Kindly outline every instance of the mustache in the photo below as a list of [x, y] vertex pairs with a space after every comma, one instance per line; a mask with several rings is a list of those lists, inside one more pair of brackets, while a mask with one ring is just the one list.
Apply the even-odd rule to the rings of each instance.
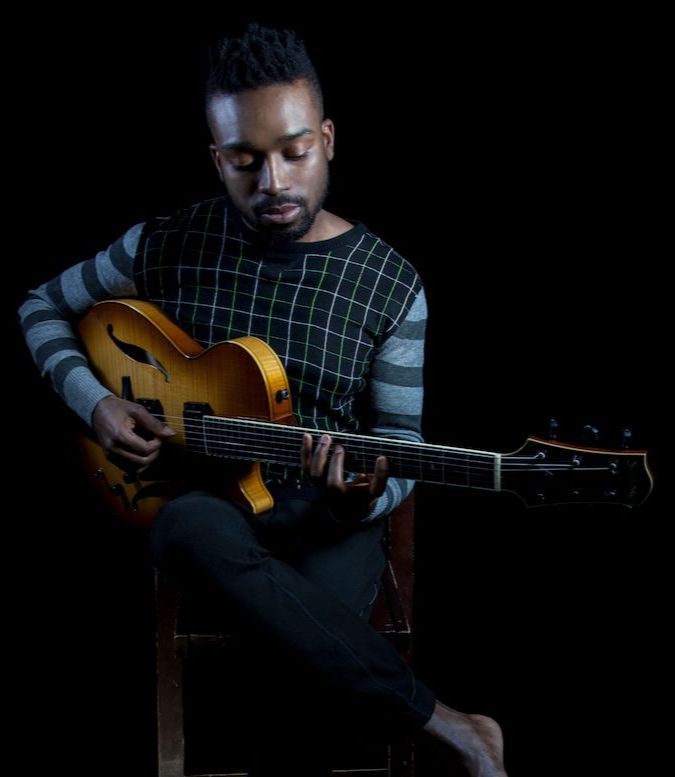
[[300, 197], [294, 197], [290, 195], [279, 195], [278, 197], [268, 198], [252, 207], [253, 212], [258, 216], [259, 216], [265, 211], [271, 208], [279, 208], [285, 205], [296, 205], [302, 207], [307, 207], [304, 198]]

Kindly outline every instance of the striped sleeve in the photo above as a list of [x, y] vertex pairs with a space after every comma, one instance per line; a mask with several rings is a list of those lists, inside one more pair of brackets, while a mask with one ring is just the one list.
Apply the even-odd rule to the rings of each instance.
[[19, 310], [19, 319], [29, 350], [42, 375], [48, 377], [52, 385], [70, 408], [89, 424], [95, 406], [102, 398], [111, 394], [92, 374], [71, 323], [83, 314], [96, 302], [113, 297], [136, 296], [137, 292], [133, 277], [133, 262], [143, 224], [137, 224], [104, 251], [100, 252], [93, 258], [71, 267], [38, 288], [31, 291]]
[[[422, 288], [404, 320], [394, 333], [387, 339], [377, 353], [372, 366], [370, 386], [370, 399], [374, 425], [369, 429], [369, 434], [422, 443], [421, 426], [423, 395], [424, 340], [427, 315], [426, 299]], [[412, 491], [414, 481], [390, 477], [385, 490], [363, 522], [370, 522], [393, 511]]]

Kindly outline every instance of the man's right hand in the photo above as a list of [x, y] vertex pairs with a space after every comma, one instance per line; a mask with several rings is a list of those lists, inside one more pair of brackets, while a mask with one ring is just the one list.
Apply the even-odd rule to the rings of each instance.
[[[131, 463], [138, 472], [142, 472], [158, 457], [163, 439], [176, 435], [175, 431], [150, 414], [143, 406], [111, 395], [100, 400], [96, 406], [92, 418], [92, 426], [97, 437], [105, 451], [119, 455]], [[147, 431], [141, 437], [137, 432], [139, 428]]]

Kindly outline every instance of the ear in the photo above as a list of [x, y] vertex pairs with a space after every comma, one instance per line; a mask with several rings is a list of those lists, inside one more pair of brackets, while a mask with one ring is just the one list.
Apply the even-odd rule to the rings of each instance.
[[221, 169], [221, 161], [220, 154], [216, 145], [212, 143], [209, 146], [211, 157], [216, 167], [219, 179], [224, 183], [224, 181]]
[[335, 131], [334, 123], [329, 119], [323, 119], [321, 126], [321, 130], [326, 156], [329, 161], [333, 159], [334, 155]]

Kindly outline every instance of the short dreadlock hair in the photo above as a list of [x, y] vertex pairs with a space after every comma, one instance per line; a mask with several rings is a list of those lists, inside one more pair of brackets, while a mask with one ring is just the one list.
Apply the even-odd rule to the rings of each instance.
[[224, 38], [215, 43], [210, 52], [210, 65], [205, 87], [205, 101], [207, 106], [213, 96], [221, 94], [232, 94], [274, 84], [289, 84], [303, 78], [309, 83], [320, 115], [323, 119], [323, 96], [317, 73], [309, 57], [303, 42], [293, 30], [268, 28], [251, 21], [241, 35]]

